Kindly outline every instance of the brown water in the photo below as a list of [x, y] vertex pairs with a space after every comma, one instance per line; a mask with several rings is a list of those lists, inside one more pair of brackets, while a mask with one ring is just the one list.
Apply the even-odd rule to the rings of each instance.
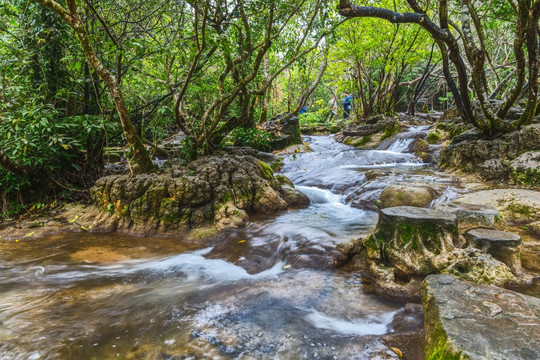
[[[422, 314], [403, 303], [386, 300], [375, 295], [370, 287], [356, 275], [335, 270], [319, 270], [338, 244], [367, 234], [376, 224], [377, 214], [366, 209], [351, 207], [346, 198], [354, 193], [357, 198], [380, 190], [381, 186], [366, 187], [365, 170], [384, 169], [388, 173], [378, 181], [412, 182], [428, 180], [445, 188], [444, 196], [450, 198], [459, 192], [454, 180], [420, 163], [413, 155], [397, 151], [357, 150], [335, 142], [328, 137], [308, 137], [314, 152], [287, 158], [284, 172], [313, 200], [310, 207], [255, 221], [245, 228], [227, 235], [223, 245], [212, 248], [199, 248], [177, 240], [129, 237], [125, 235], [70, 234], [25, 242], [0, 242], [0, 359], [371, 359], [394, 359], [398, 357], [381, 341], [383, 335], [421, 329]], [[404, 149], [402, 142], [394, 147], [400, 151]]]

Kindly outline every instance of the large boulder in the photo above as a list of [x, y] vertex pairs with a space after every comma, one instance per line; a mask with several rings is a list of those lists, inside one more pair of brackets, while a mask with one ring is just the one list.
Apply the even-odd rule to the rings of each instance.
[[403, 206], [381, 210], [378, 224], [374, 233], [363, 242], [367, 251], [368, 261], [372, 275], [375, 289], [382, 294], [415, 300], [419, 300], [419, 288], [422, 277], [436, 271], [431, 264], [431, 259], [453, 250], [453, 242], [457, 237], [456, 219], [455, 215], [434, 210], [414, 207]]
[[426, 186], [414, 186], [392, 185], [385, 188], [382, 192], [379, 201], [379, 208], [385, 208], [401, 206], [428, 207], [435, 198], [438, 193], [433, 189]]
[[[420, 296], [420, 283], [426, 275], [437, 273], [449, 273], [467, 280], [501, 286], [516, 280], [509, 266], [490, 255], [488, 247], [479, 249], [474, 247], [460, 248], [457, 216], [453, 213], [424, 208], [401, 206], [381, 210], [378, 224], [373, 234], [364, 240], [363, 245], [367, 252], [367, 259], [375, 290], [382, 295], [403, 298], [410, 300], [418, 300]], [[511, 263], [512, 269], [518, 269], [519, 264]]]
[[[450, 145], [442, 151], [439, 165], [444, 168], [460, 169], [466, 172], [472, 172], [477, 174], [487, 180], [506, 180], [510, 172], [510, 168], [504, 160], [511, 159], [515, 159], [522, 154], [528, 151], [535, 150], [540, 150], [540, 124], [532, 124], [534, 125], [523, 126], [520, 130], [509, 133], [494, 139], [487, 139], [482, 137], [478, 132], [474, 131], [466, 132], [459, 136], [455, 137]], [[524, 169], [535, 169], [524, 164], [534, 164], [528, 160], [533, 160], [531, 154], [514, 165], [517, 170], [520, 166], [525, 165]], [[533, 161], [538, 161], [535, 156]], [[524, 171], [519, 172], [521, 175]]]
[[534, 152], [527, 152], [521, 155], [515, 159], [510, 163], [510, 174], [512, 179], [516, 184], [525, 185], [540, 186], [540, 151], [536, 151]]
[[186, 167], [172, 167], [160, 174], [152, 174], [109, 176], [99, 179], [90, 191], [95, 205], [102, 209], [103, 215], [101, 221], [108, 223], [108, 231], [121, 230], [138, 234], [152, 234], [212, 226], [219, 229], [244, 225], [249, 219], [248, 213], [270, 214], [287, 208], [287, 204], [280, 196], [281, 185], [273, 176], [273, 170], [265, 163], [250, 156], [236, 156], [225, 155], [204, 157], [191, 163]]
[[462, 281], [448, 275], [431, 275], [425, 278], [422, 288], [422, 303], [424, 308], [426, 336], [425, 347], [426, 359], [459, 359], [482, 360], [486, 359], [501, 360], [517, 359], [528, 360], [538, 359], [540, 346], [540, 299], [531, 297], [493, 286], [480, 285]]

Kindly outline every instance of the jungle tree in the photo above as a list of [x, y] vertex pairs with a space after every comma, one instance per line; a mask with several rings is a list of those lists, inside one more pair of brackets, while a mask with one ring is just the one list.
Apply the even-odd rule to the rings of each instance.
[[[339, 4], [339, 13], [347, 18], [362, 17], [370, 17], [384, 19], [395, 24], [414, 23], [426, 30], [437, 44], [441, 53], [444, 76], [456, 102], [459, 111], [462, 118], [489, 135], [510, 131], [522, 125], [531, 123], [536, 113], [538, 98], [538, 22], [540, 15], [540, 0], [509, 0], [505, 2], [498, 0], [484, 1], [464, 0], [459, 3], [460, 8], [455, 8], [445, 0], [422, 3], [415, 0], [407, 0], [408, 7], [390, 9], [382, 7], [353, 5], [349, 0], [341, 0]], [[515, 59], [517, 80], [505, 93], [503, 102], [494, 109], [489, 102], [487, 72], [486, 67], [493, 57], [487, 45], [485, 27], [477, 9], [484, 9], [486, 13], [498, 6], [505, 6], [515, 21], [513, 41], [513, 55]], [[517, 100], [522, 90], [528, 76], [528, 100], [525, 111], [517, 121], [505, 121], [507, 113]], [[481, 106], [482, 116], [478, 116], [474, 113], [469, 94], [469, 79], [472, 79], [474, 93]], [[457, 73], [457, 84], [452, 75], [452, 65]], [[431, 18], [438, 13], [438, 24]]]

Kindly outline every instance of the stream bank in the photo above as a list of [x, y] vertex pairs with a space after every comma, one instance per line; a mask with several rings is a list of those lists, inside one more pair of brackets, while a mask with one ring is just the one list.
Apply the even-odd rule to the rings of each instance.
[[[208, 243], [205, 231], [195, 240], [182, 233], [170, 239], [138, 238], [116, 234], [90, 234], [81, 229], [80, 218], [65, 216], [66, 227], [78, 227], [81, 234], [65, 234], [35, 240], [34, 235], [2, 241], [2, 299], [0, 305], [0, 351], [9, 358], [112, 358], [118, 356], [131, 359], [180, 358], [214, 358], [218, 359], [267, 358], [398, 359], [395, 347], [408, 359], [423, 359], [423, 308], [402, 299], [390, 299], [379, 295], [358, 240], [368, 238], [378, 223], [378, 198], [389, 185], [429, 187], [435, 195], [427, 206], [431, 208], [453, 201], [471, 191], [459, 178], [440, 172], [409, 151], [417, 133], [427, 135], [428, 129], [415, 125], [400, 134], [396, 134], [378, 149], [358, 149], [336, 142], [329, 136], [303, 137], [313, 152], [289, 154], [285, 157], [282, 172], [311, 200], [308, 207], [283, 211], [276, 215], [254, 214], [245, 226], [218, 233]], [[26, 236], [34, 230], [19, 229]]]

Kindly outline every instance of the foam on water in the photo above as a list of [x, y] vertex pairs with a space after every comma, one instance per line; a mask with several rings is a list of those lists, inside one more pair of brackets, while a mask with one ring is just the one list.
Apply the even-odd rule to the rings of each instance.
[[395, 311], [361, 319], [353, 320], [348, 320], [329, 316], [319, 311], [312, 309], [306, 318], [311, 323], [318, 328], [329, 330], [339, 334], [364, 336], [369, 335], [383, 335], [389, 333], [389, 327], [394, 317], [397, 312]]

